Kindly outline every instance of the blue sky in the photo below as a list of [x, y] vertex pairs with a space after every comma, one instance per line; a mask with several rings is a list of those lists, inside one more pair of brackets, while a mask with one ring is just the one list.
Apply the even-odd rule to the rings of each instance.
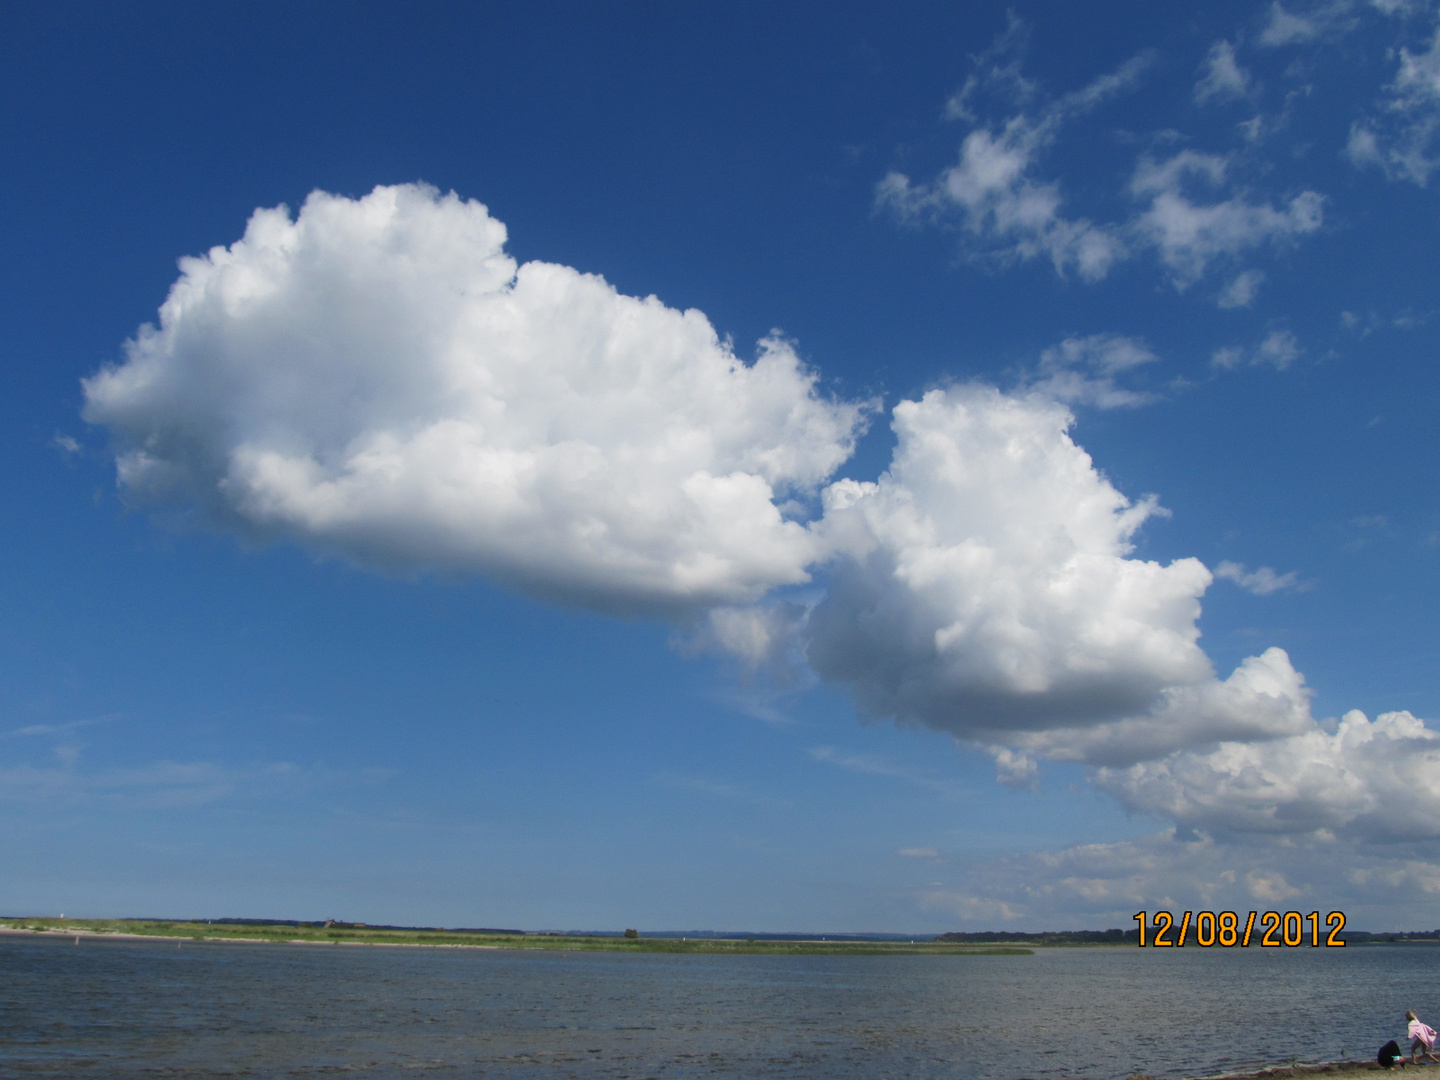
[[1433, 3], [1335, 0], [1323, 4], [1105, 5], [280, 5], [58, 4], [6, 10], [0, 41], [6, 466], [0, 493], [0, 909], [13, 913], [321, 917], [476, 927], [926, 931], [1123, 926], [1141, 908], [1341, 909], [1361, 928], [1431, 927], [1440, 880], [1440, 695], [1434, 662], [1440, 510], [1434, 498], [1440, 49]]

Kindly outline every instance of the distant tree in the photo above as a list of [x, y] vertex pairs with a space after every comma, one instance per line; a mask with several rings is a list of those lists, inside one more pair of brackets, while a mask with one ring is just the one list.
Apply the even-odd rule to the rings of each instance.
[[624, 937], [627, 939], [638, 939], [639, 935], [638, 930], [631, 928], [627, 928], [624, 932]]

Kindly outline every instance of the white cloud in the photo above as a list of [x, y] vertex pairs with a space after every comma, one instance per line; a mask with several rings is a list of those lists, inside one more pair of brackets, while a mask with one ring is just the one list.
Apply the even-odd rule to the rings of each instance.
[[950, 779], [894, 762], [879, 755], [847, 753], [832, 747], [815, 747], [807, 751], [813, 759], [852, 772], [898, 780], [910, 785], [930, 790], [945, 798], [953, 800], [963, 798], [966, 793], [958, 783]]
[[907, 858], [916, 858], [934, 860], [939, 859], [939, 852], [934, 847], [922, 847], [918, 848], [902, 848], [897, 851], [897, 855]]
[[[1075, 92], [1048, 99], [1035, 82], [1022, 76], [1023, 24], [1012, 18], [1010, 29], [975, 62], [971, 77], [947, 105], [946, 116], [969, 124], [956, 163], [930, 182], [914, 182], [908, 174], [892, 170], [876, 186], [876, 205], [906, 223], [955, 227], [969, 259], [997, 266], [1046, 257], [1062, 277], [1073, 271], [1086, 281], [1103, 280], [1114, 266], [1149, 250], [1159, 258], [1181, 290], [1201, 279], [1216, 261], [1232, 259], [1253, 248], [1287, 244], [1321, 227], [1324, 197], [1306, 189], [1277, 205], [1233, 187], [1230, 159], [1186, 150], [1163, 161], [1140, 159], [1127, 190], [1143, 207], [1108, 221], [1070, 211], [1060, 179], [1045, 175], [1044, 161], [1068, 125], [1113, 96], [1133, 88], [1152, 58], [1146, 53]], [[1212, 44], [1193, 92], [1197, 103], [1247, 97], [1254, 89], [1253, 80], [1237, 62], [1234, 44], [1224, 40]], [[1303, 24], [1326, 34], [1342, 26], [1341, 14], [1324, 9], [1294, 17], [1276, 5], [1270, 22], [1294, 35]], [[1249, 304], [1260, 279], [1241, 275], [1226, 295], [1232, 306]], [[1253, 144], [1267, 123], [1284, 123], [1259, 117], [1240, 126]], [[979, 100], [987, 94], [1001, 98], [1002, 107], [983, 119]]]
[[1440, 891], [1440, 856], [1433, 844], [1396, 842], [1382, 845], [1345, 841], [1328, 834], [1284, 835], [1260, 833], [1220, 838], [1180, 827], [1117, 843], [1082, 844], [1057, 851], [1022, 854], [967, 867], [953, 880], [915, 892], [918, 908], [946, 912], [956, 920], [956, 929], [995, 929], [1006, 925], [1029, 930], [1073, 928], [1077, 926], [1134, 928], [1133, 914], [1140, 910], [1239, 911], [1242, 930], [1247, 910], [1272, 908], [1279, 903], [1296, 910], [1345, 911], [1351, 929], [1427, 928], [1433, 925], [1434, 906]]
[[901, 220], [943, 219], [945, 214], [957, 211], [975, 256], [1003, 263], [1047, 256], [1060, 275], [1074, 268], [1087, 281], [1105, 277], [1113, 263], [1125, 255], [1123, 244], [1113, 232], [1084, 219], [1071, 220], [1060, 213], [1063, 200], [1058, 184], [1031, 178], [1031, 167], [1050, 135], [1044, 127], [1034, 128], [1022, 117], [1014, 117], [1001, 131], [973, 130], [962, 143], [959, 163], [944, 172], [935, 183], [914, 187], [907, 176], [892, 171], [877, 187], [876, 205], [893, 211]]
[[1219, 348], [1212, 354], [1211, 365], [1217, 368], [1231, 370], [1244, 366], [1272, 366], [1278, 371], [1284, 371], [1304, 352], [1296, 338], [1289, 330], [1273, 330], [1252, 348], [1232, 347]]
[[1236, 60], [1234, 47], [1230, 42], [1221, 40], [1213, 44], [1206, 58], [1203, 77], [1195, 84], [1193, 95], [1197, 104], [1217, 99], [1222, 101], [1245, 97], [1250, 89], [1250, 77], [1248, 72], [1239, 66]]
[[1319, 229], [1323, 219], [1323, 197], [1312, 191], [1303, 191], [1282, 208], [1248, 202], [1242, 194], [1209, 204], [1195, 198], [1195, 188], [1217, 188], [1224, 183], [1228, 169], [1226, 158], [1185, 150], [1162, 162], [1142, 158], [1129, 185], [1132, 195], [1150, 203], [1132, 224], [1135, 231], [1160, 254], [1178, 288], [1184, 289], [1202, 277], [1214, 259], [1237, 256], [1247, 250], [1268, 244], [1281, 244]]
[[1286, 370], [1301, 354], [1302, 350], [1294, 334], [1284, 330], [1276, 330], [1266, 335], [1253, 355], [1251, 364], [1267, 364], [1279, 370]]
[[1357, 25], [1353, 13], [1356, 6], [1353, 0], [1331, 0], [1319, 3], [1301, 4], [1301, 10], [1288, 10], [1277, 0], [1273, 0], [1264, 25], [1256, 39], [1260, 46], [1277, 47], [1307, 44], [1344, 34]]
[[792, 636], [793, 618], [785, 618], [785, 609], [767, 606], [742, 608], [730, 607], [715, 608], [707, 613], [708, 623], [716, 648], [737, 656], [757, 666], [765, 662], [773, 652], [776, 646]]
[[1121, 843], [1080, 845], [1062, 851], [1018, 856], [972, 869], [966, 878], [924, 892], [916, 898], [922, 908], [952, 910], [962, 919], [990, 917], [998, 904], [1031, 926], [1060, 914], [1122, 920], [1140, 908], [1240, 910], [1262, 903], [1347, 911], [1352, 927], [1378, 916], [1393, 928], [1398, 918], [1426, 928], [1440, 889], [1440, 735], [1407, 712], [1387, 713], [1372, 721], [1354, 710], [1330, 728], [1309, 722], [1298, 733], [1266, 742], [1231, 742], [1120, 768], [1095, 770], [1092, 780], [1133, 812], [1170, 819], [1176, 826], [1155, 835]]
[[1159, 757], [1181, 747], [1202, 745], [1221, 740], [1243, 741], [1273, 739], [1306, 730], [1310, 726], [1309, 691], [1301, 674], [1294, 669], [1285, 650], [1273, 647], [1246, 659], [1223, 681], [1211, 678], [1190, 684], [1166, 687], [1147, 710], [1128, 717], [1090, 725], [1073, 724], [1011, 734], [1008, 741], [1028, 755], [1106, 765], [1117, 765]]
[[988, 748], [995, 762], [997, 780], [1006, 786], [1018, 789], [1038, 790], [1039, 782], [1039, 765], [1033, 758], [1026, 754], [1004, 746], [993, 746]]
[[[683, 651], [717, 654], [739, 660], [743, 666], [743, 674], [748, 682], [760, 676], [770, 689], [787, 689], [813, 680], [804, 658], [800, 633], [808, 613], [808, 606], [793, 600], [774, 600], [748, 606], [723, 606], [710, 609], [678, 642]], [[767, 710], [767, 718], [778, 719]]]
[[707, 778], [678, 774], [666, 771], [655, 774], [653, 779], [667, 787], [698, 792], [707, 795], [749, 804], [763, 808], [770, 808], [788, 806], [788, 802], [752, 790], [744, 786], [711, 780]]
[[1380, 149], [1379, 137], [1366, 122], [1357, 121], [1352, 124], [1346, 146], [1346, 155], [1355, 166], [1361, 168], [1372, 164], [1388, 171], [1386, 156]]
[[997, 924], [1013, 923], [1022, 917], [1021, 912], [1006, 902], [939, 887], [924, 889], [918, 896], [918, 905], [922, 910], [942, 912], [958, 920], [961, 927], [995, 929]]
[[1079, 845], [1059, 851], [1018, 855], [975, 866], [959, 880], [921, 891], [917, 898], [922, 909], [950, 912], [963, 928], [988, 929], [994, 919], [1023, 924], [1027, 929], [1068, 929], [1077, 924], [1134, 927], [1131, 917], [1138, 909], [1221, 907], [1233, 889], [1233, 871], [1226, 883], [1226, 854], [1210, 840], [1182, 844], [1168, 832], [1121, 843]]
[[[254, 537], [281, 536], [373, 564], [483, 573], [565, 601], [693, 615], [698, 640], [774, 674], [801, 668], [850, 690], [864, 713], [922, 723], [989, 750], [1005, 783], [1034, 785], [1043, 758], [1101, 765], [1100, 783], [1134, 810], [1170, 815], [1187, 828], [1254, 832], [1288, 823], [1347, 835], [1428, 837], [1435, 812], [1434, 736], [1406, 714], [1346, 720], [1333, 738], [1313, 724], [1304, 680], [1279, 648], [1246, 659], [1222, 681], [1199, 646], [1199, 602], [1212, 574], [1195, 558], [1163, 564], [1134, 556], [1134, 534], [1159, 505], [1123, 497], [1068, 434], [1074, 417], [1058, 399], [1102, 405], [1135, 403], [1114, 381], [1155, 361], [1142, 342], [1109, 334], [1071, 338], [1043, 354], [1037, 379], [1014, 394], [975, 384], [934, 391], [894, 407], [895, 458], [877, 482], [836, 481], [820, 490], [824, 518], [802, 525], [790, 501], [817, 492], [850, 452], [866, 406], [825, 400], [788, 342], [772, 336], [752, 366], [737, 361], [702, 314], [620, 295], [601, 279], [547, 263], [517, 267], [503, 252], [504, 230], [480, 204], [406, 185], [353, 200], [315, 193], [295, 221], [283, 210], [257, 211], [242, 242], [185, 262], [156, 328], [145, 327], [127, 347], [126, 363], [86, 381], [87, 417], [110, 428], [130, 497], [189, 507], [206, 523]], [[75, 797], [134, 790], [177, 803], [223, 798], [244, 777], [200, 766], [158, 765], [156, 771], [78, 779], [74, 767], [0, 774], [0, 798]], [[960, 796], [955, 784], [881, 759], [820, 748], [815, 760]], [[1289, 332], [1275, 331], [1234, 362], [1288, 364], [1300, 350]], [[1256, 591], [1291, 585], [1291, 576], [1222, 566], [1219, 572]], [[1155, 167], [1157, 176], [1225, 168], [1200, 157]], [[1299, 880], [1284, 867], [1257, 886], [1282, 891]], [[979, 898], [975, 910], [1019, 909], [1009, 898]]]
[[1143, 365], [1157, 361], [1158, 357], [1140, 340], [1119, 335], [1098, 334], [1082, 337], [1070, 337], [1042, 352], [1038, 371], [1022, 385], [1026, 390], [1065, 404], [1090, 405], [1101, 408], [1134, 407], [1156, 401], [1156, 395], [1124, 388], [1117, 384], [1116, 377]]
[[1242, 365], [1245, 361], [1245, 352], [1237, 347], [1221, 347], [1212, 352], [1211, 363], [1214, 367], [1230, 370]]
[[1293, 571], [1285, 574], [1277, 574], [1271, 567], [1263, 566], [1252, 572], [1247, 571], [1244, 565], [1230, 561], [1222, 561], [1214, 570], [1214, 577], [1231, 581], [1241, 588], [1256, 595], [1262, 596], [1289, 589], [1296, 589], [1300, 587], [1298, 572]]
[[[1062, 276], [1072, 271], [1089, 281], [1105, 278], [1113, 264], [1128, 255], [1117, 230], [1063, 213], [1064, 197], [1059, 184], [1038, 175], [1038, 166], [1066, 123], [1133, 87], [1151, 60], [1145, 53], [1073, 92], [1053, 99], [1045, 99], [1036, 84], [1020, 74], [1027, 28], [1012, 15], [1008, 28], [974, 63], [974, 69], [962, 89], [947, 102], [946, 115], [973, 125], [962, 142], [958, 162], [932, 182], [915, 184], [904, 173], [890, 172], [876, 187], [876, 205], [911, 223], [958, 221], [966, 252], [975, 259], [1001, 265], [1040, 257], [1047, 258]], [[1010, 115], [990, 123], [980, 123], [975, 111], [977, 98], [984, 94], [1000, 97]]]
[[1239, 274], [1227, 285], [1218, 298], [1218, 306], [1223, 309], [1247, 308], [1253, 305], [1258, 294], [1260, 285], [1264, 282], [1266, 276], [1262, 270], [1250, 269]]
[[123, 717], [123, 713], [112, 713], [89, 718], [53, 724], [35, 724], [0, 732], [0, 739], [36, 736], [50, 736], [63, 735], [76, 730], [94, 725], [114, 723]]
[[1259, 44], [1272, 47], [1308, 42], [1317, 36], [1318, 28], [1311, 20], [1287, 12], [1279, 2], [1275, 0], [1271, 5], [1268, 19], [1257, 40]]
[[[504, 230], [481, 205], [406, 185], [354, 200], [315, 193], [294, 221], [283, 209], [256, 212], [242, 241], [185, 262], [160, 318], [128, 344], [126, 363], [86, 381], [87, 417], [110, 428], [129, 497], [192, 507], [205, 522], [250, 536], [280, 536], [387, 567], [479, 572], [564, 601], [698, 616], [695, 643], [731, 654], [778, 682], [804, 667], [852, 689], [866, 711], [919, 720], [984, 745], [1019, 751], [996, 762], [1011, 783], [1033, 783], [1034, 760], [1045, 755], [1115, 762], [1217, 736], [1269, 735], [1304, 700], [1294, 676], [1281, 706], [1252, 702], [1253, 719], [1237, 718], [1254, 680], [1248, 667], [1220, 684], [1197, 643], [1198, 600], [1211, 574], [1193, 558], [1165, 565], [1129, 558], [1132, 533], [1159, 508], [1151, 498], [1132, 505], [1102, 477], [1066, 432], [1073, 418], [1053, 397], [1104, 405], [1137, 403], [1114, 379], [1155, 360], [1143, 343], [1111, 334], [1067, 339], [1042, 357], [1040, 381], [1019, 395], [961, 386], [896, 406], [897, 457], [878, 483], [836, 482], [823, 491], [824, 519], [807, 525], [785, 517], [780, 499], [813, 491], [849, 454], [865, 407], [820, 399], [815, 380], [783, 339], [767, 339], [753, 367], [736, 360], [703, 315], [619, 295], [601, 279], [544, 263], [517, 267], [503, 252]], [[817, 566], [827, 569], [826, 590], [808, 598], [767, 594], [808, 581]], [[1288, 662], [1260, 663], [1283, 685]]]
[[[1198, 645], [1199, 598], [1212, 578], [1194, 558], [1162, 564], [1130, 558], [1133, 532], [1158, 509], [1152, 498], [1133, 505], [1105, 480], [1066, 432], [1073, 418], [1063, 407], [1038, 397], [1014, 397], [984, 386], [960, 386], [897, 405], [893, 414], [898, 443], [890, 470], [875, 483], [839, 482], [826, 489], [823, 531], [841, 556], [804, 631], [806, 654], [821, 678], [850, 687], [863, 712], [918, 721], [972, 743], [1018, 749], [1029, 759], [1045, 756], [1096, 762], [1134, 761], [1220, 738], [1272, 737], [1296, 730], [1308, 717], [1304, 685], [1280, 649], [1249, 660], [1221, 683]], [[1024, 782], [1026, 765], [1019, 758], [1001, 770]]]
[[99, 806], [121, 809], [170, 809], [194, 807], [233, 799], [268, 800], [301, 793], [322, 785], [375, 783], [389, 776], [385, 770], [364, 770], [346, 773], [300, 767], [287, 761], [236, 767], [204, 762], [160, 761], [137, 767], [85, 769], [77, 767], [78, 751], [70, 746], [56, 749], [62, 765], [56, 767], [15, 766], [0, 768], [0, 804], [33, 805]]
[[985, 50], [972, 58], [972, 69], [961, 88], [947, 101], [944, 115], [948, 119], [975, 122], [977, 118], [972, 106], [976, 98], [983, 94], [997, 95], [1015, 104], [1029, 104], [1038, 96], [1039, 90], [1036, 83], [1023, 75], [1023, 59], [1029, 40], [1029, 26], [1012, 11], [1007, 11], [1007, 29], [998, 35]]
[[825, 399], [786, 339], [772, 335], [750, 366], [737, 359], [703, 314], [619, 294], [601, 278], [549, 263], [517, 264], [504, 253], [505, 229], [480, 203], [403, 184], [354, 200], [316, 191], [293, 221], [284, 207], [255, 212], [241, 241], [185, 261], [155, 327], [145, 326], [126, 347], [126, 361], [85, 381], [86, 419], [109, 428], [117, 448], [121, 484], [132, 501], [193, 506], [208, 523], [258, 537], [283, 536], [375, 565], [483, 573], [539, 594], [609, 608], [672, 608], [754, 600], [774, 586], [803, 582], [820, 549], [809, 528], [782, 515], [780, 499], [813, 491], [850, 453], [866, 407]]
[[1430, 0], [1370, 0], [1370, 5], [1384, 14], [1390, 16], [1400, 15], [1405, 16], [1424, 12], [1429, 8]]
[[1377, 166], [1390, 178], [1408, 180], [1422, 187], [1427, 185], [1431, 174], [1440, 164], [1440, 151], [1436, 145], [1440, 130], [1440, 29], [1437, 29], [1424, 52], [1416, 52], [1402, 45], [1398, 50], [1398, 64], [1395, 77], [1377, 111], [1369, 117], [1352, 125], [1346, 153], [1356, 167]]
[[1226, 742], [1208, 752], [1183, 752], [1123, 769], [1100, 769], [1095, 781], [1133, 811], [1162, 815], [1186, 827], [1217, 833], [1330, 834], [1363, 842], [1440, 839], [1440, 736], [1407, 712], [1386, 713], [1371, 722], [1358, 710], [1346, 714], [1332, 735], [1316, 725], [1289, 737], [1258, 743]]

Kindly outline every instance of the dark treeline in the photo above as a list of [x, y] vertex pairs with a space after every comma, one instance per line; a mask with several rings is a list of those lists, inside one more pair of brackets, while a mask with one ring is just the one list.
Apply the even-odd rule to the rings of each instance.
[[954, 943], [981, 943], [1022, 942], [1030, 944], [1115, 944], [1138, 942], [1138, 930], [1109, 929], [1102, 931], [1085, 930], [1029, 933], [1006, 931], [995, 931], [964, 933], [954, 932], [938, 935], [935, 940]]

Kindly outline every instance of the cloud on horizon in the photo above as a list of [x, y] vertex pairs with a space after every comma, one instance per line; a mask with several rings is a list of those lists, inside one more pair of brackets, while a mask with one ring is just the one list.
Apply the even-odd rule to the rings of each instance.
[[1080, 925], [1132, 928], [1134, 912], [1143, 909], [1196, 910], [1342, 910], [1351, 929], [1432, 926], [1436, 896], [1440, 894], [1440, 862], [1433, 844], [1400, 843], [1379, 847], [1318, 835], [1301, 837], [1264, 835], [1222, 839], [1181, 828], [1168, 828], [1156, 833], [1116, 843], [1081, 844], [1054, 851], [1020, 854], [968, 867], [947, 881], [914, 891], [921, 909], [948, 914], [960, 929], [994, 929], [998, 925], [1059, 928]]
[[1280, 835], [1310, 834], [1373, 843], [1401, 840], [1434, 840], [1440, 837], [1440, 736], [1406, 711], [1383, 714], [1372, 721], [1355, 709], [1341, 719], [1333, 735], [1316, 726], [1288, 738], [1256, 743], [1226, 742], [1207, 752], [1185, 752], [1119, 769], [1099, 769], [1094, 782], [1134, 811], [1167, 818], [1182, 826], [1216, 834], [1265, 833]]

